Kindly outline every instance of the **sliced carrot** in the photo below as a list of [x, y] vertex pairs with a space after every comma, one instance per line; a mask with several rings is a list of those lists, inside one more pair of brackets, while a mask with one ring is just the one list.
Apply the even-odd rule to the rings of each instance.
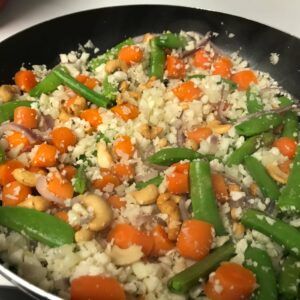
[[22, 202], [23, 201], [30, 195], [32, 191], [30, 187], [24, 185], [16, 181], [12, 181], [4, 186], [2, 192], [2, 202], [3, 206], [15, 206]]
[[72, 280], [71, 283], [71, 300], [126, 300], [126, 296], [123, 288], [119, 282], [115, 278], [102, 275], [97, 275], [93, 276], [85, 275], [87, 276], [82, 276]]
[[109, 233], [107, 239], [108, 237], [108, 241], [114, 241], [114, 244], [123, 249], [125, 249], [131, 246], [132, 245], [138, 245], [142, 247], [142, 249], [143, 253], [147, 256], [149, 256], [153, 248], [154, 242], [153, 237], [137, 229], [133, 226], [128, 224], [117, 224]]
[[113, 166], [112, 170], [115, 175], [121, 180], [119, 181], [127, 181], [133, 178], [135, 174], [135, 169], [133, 165], [126, 164], [124, 163], [117, 163]]
[[176, 168], [175, 169], [171, 174], [167, 175], [167, 189], [170, 193], [175, 194], [184, 194], [189, 192], [189, 171], [188, 173], [189, 167], [189, 163], [177, 163], [172, 166]]
[[224, 176], [218, 173], [214, 173], [213, 175], [212, 173], [212, 184], [213, 188], [217, 201], [221, 202], [219, 203], [224, 203], [229, 200], [229, 193], [227, 184], [226, 184]]
[[98, 126], [98, 125], [102, 124], [102, 119], [98, 109], [96, 108], [89, 108], [91, 109], [87, 109], [81, 112], [80, 117], [80, 118], [85, 120], [86, 121], [90, 123], [90, 124], [93, 128], [97, 128]]
[[76, 80], [82, 83], [87, 87], [90, 89], [94, 89], [98, 82], [97, 79], [89, 77], [89, 76], [83, 74], [79, 74], [76, 78]]
[[70, 165], [64, 165], [61, 169], [60, 167], [60, 171], [62, 175], [62, 176], [71, 181], [73, 179], [77, 172], [77, 170], [74, 166]]
[[295, 140], [288, 137], [281, 137], [274, 142], [273, 146], [278, 148], [282, 155], [286, 156], [291, 159], [294, 157], [297, 149], [297, 144]]
[[181, 101], [191, 101], [197, 99], [201, 96], [202, 92], [201, 89], [196, 86], [193, 81], [187, 81], [172, 89], [173, 92], [177, 98]]
[[247, 90], [252, 83], [257, 83], [257, 77], [255, 73], [251, 70], [244, 70], [236, 73], [231, 76], [231, 80], [237, 84], [239, 90], [243, 90], [241, 91]]
[[193, 62], [194, 66], [198, 68], [207, 70], [211, 68], [212, 58], [210, 57], [208, 52], [203, 49], [200, 49], [195, 53]]
[[121, 208], [126, 206], [126, 201], [122, 200], [122, 198], [117, 195], [113, 195], [108, 198], [108, 201], [112, 207], [117, 209], [121, 209]]
[[76, 136], [71, 129], [70, 129], [66, 127], [60, 127], [53, 129], [53, 130], [51, 134], [53, 145], [62, 153], [66, 153], [68, 151], [68, 147], [70, 146], [74, 146], [75, 145], [77, 141], [77, 137]]
[[105, 173], [101, 173], [102, 177], [101, 179], [96, 179], [92, 184], [94, 188], [99, 189], [102, 191], [107, 190], [111, 190], [117, 186], [119, 186], [121, 183], [118, 177], [115, 175], [109, 172], [103, 172]]
[[209, 252], [211, 248], [214, 236], [214, 231], [212, 225], [206, 222], [192, 219], [184, 221], [178, 236], [176, 246], [181, 256], [191, 259], [196, 260], [200, 260], [204, 258]]
[[291, 166], [292, 161], [288, 159], [289, 160], [287, 160], [280, 164], [278, 164], [279, 169], [283, 172], [287, 174], [291, 173], [290, 172]]
[[15, 82], [16, 84], [22, 91], [29, 92], [37, 83], [35, 76], [33, 72], [29, 70], [19, 70], [15, 75]]
[[219, 75], [224, 78], [229, 79], [231, 75], [232, 62], [231, 61], [228, 57], [223, 56], [219, 56], [213, 63], [212, 67], [213, 71], [213, 75]]
[[151, 255], [157, 257], [163, 255], [167, 254], [166, 253], [174, 248], [175, 248], [175, 244], [168, 239], [168, 236], [166, 232], [162, 226], [160, 225], [156, 225], [151, 232], [154, 240], [154, 245], [152, 250]]
[[112, 111], [119, 117], [125, 121], [131, 120], [136, 118], [139, 114], [139, 111], [137, 106], [133, 104], [129, 103], [122, 103], [111, 108], [111, 112]]
[[18, 124], [30, 129], [35, 128], [37, 127], [38, 123], [38, 119], [37, 112], [36, 110], [29, 107], [23, 106], [18, 106], [14, 111], [14, 123]]
[[142, 60], [143, 56], [143, 52], [140, 47], [132, 45], [128, 45], [130, 46], [125, 46], [121, 48], [118, 54], [118, 59], [122, 60], [123, 61], [129, 65], [140, 62]]
[[48, 190], [54, 194], [58, 197], [64, 199], [69, 199], [73, 197], [74, 190], [72, 185], [71, 182], [62, 176], [57, 172], [53, 173], [52, 173], [47, 176], [48, 186]]
[[55, 146], [49, 145], [44, 143], [38, 146], [35, 154], [32, 160], [31, 165], [35, 167], [52, 167], [56, 165], [58, 152]]
[[175, 167], [175, 171], [180, 173], [187, 174], [188, 176], [190, 164], [189, 162], [177, 162], [179, 163], [175, 163], [171, 166], [174, 167]]
[[12, 174], [13, 171], [18, 168], [23, 168], [24, 166], [20, 161], [16, 160], [10, 160], [6, 162], [1, 164], [0, 167], [0, 185], [4, 186], [5, 185], [13, 181], [15, 181], [15, 179]]
[[8, 143], [10, 148], [13, 148], [21, 145], [22, 144], [24, 149], [25, 147], [27, 150], [30, 146], [30, 143], [28, 139], [22, 133], [18, 132], [13, 132], [5, 137]]
[[119, 136], [115, 141], [113, 145], [113, 150], [116, 155], [121, 158], [129, 158], [133, 156], [134, 151], [134, 147], [129, 136], [123, 135], [121, 136]]
[[166, 66], [167, 74], [169, 78], [180, 79], [184, 78], [186, 73], [185, 65], [183, 60], [178, 57], [170, 55], [168, 55], [167, 58], [166, 62]]
[[186, 133], [187, 138], [194, 141], [199, 144], [200, 144], [201, 141], [206, 139], [210, 136], [211, 136], [213, 132], [212, 131], [210, 128], [206, 127], [199, 127], [187, 132]]
[[66, 211], [60, 210], [62, 211], [58, 211], [53, 215], [65, 222], [68, 223], [68, 213]]
[[215, 272], [211, 274], [208, 281], [205, 285], [204, 290], [207, 297], [212, 300], [237, 300], [250, 299], [251, 295], [255, 288], [256, 284], [256, 280], [254, 275], [251, 271], [236, 263], [226, 262], [221, 265]]

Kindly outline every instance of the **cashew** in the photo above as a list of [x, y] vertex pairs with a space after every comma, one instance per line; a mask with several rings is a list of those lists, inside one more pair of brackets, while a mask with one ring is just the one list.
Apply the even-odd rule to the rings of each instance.
[[119, 88], [120, 91], [123, 92], [127, 91], [127, 90], [129, 86], [129, 85], [128, 81], [125, 80], [121, 82]]
[[62, 108], [59, 114], [58, 119], [62, 122], [67, 122], [72, 116], [69, 114], [63, 109]]
[[12, 173], [12, 174], [15, 179], [15, 180], [24, 185], [31, 187], [35, 187], [37, 182], [37, 180], [40, 175], [26, 170], [23, 168], [16, 168]]
[[242, 213], [242, 209], [240, 208], [231, 208], [230, 213], [232, 219], [235, 220], [239, 220], [241, 217]]
[[18, 91], [17, 87], [12, 85], [1, 85], [0, 88], [0, 102], [7, 102], [13, 99], [15, 95]]
[[114, 72], [119, 69], [120, 69], [125, 72], [126, 72], [128, 68], [127, 64], [123, 61], [118, 59], [114, 59], [107, 62], [105, 66], [105, 71], [109, 74], [113, 73]]
[[36, 210], [39, 211], [46, 211], [50, 206], [50, 202], [46, 199], [41, 196], [30, 196], [20, 203], [17, 205], [19, 206], [27, 208], [31, 208]]
[[158, 196], [157, 203], [158, 209], [164, 214], [168, 214], [168, 238], [173, 241], [176, 240], [180, 229], [181, 225], [180, 211], [178, 206], [174, 200], [169, 193], [165, 193]]
[[138, 88], [140, 89], [138, 90], [144, 91], [142, 90], [148, 89], [152, 87], [153, 87], [154, 83], [154, 82], [156, 79], [155, 75], [154, 77], [153, 75], [146, 83], [142, 84], [140, 84]]
[[233, 234], [235, 238], [240, 239], [244, 236], [245, 230], [245, 228], [243, 224], [239, 223], [235, 223], [237, 222], [233, 223], [233, 227], [232, 228]]
[[189, 139], [187, 139], [184, 145], [185, 145], [185, 147], [193, 150], [197, 150], [198, 149], [198, 145], [196, 141]]
[[266, 168], [271, 177], [278, 182], [284, 184], [286, 184], [288, 179], [288, 174], [287, 174], [280, 170], [281, 169], [277, 166], [279, 165], [270, 164], [266, 166]]
[[132, 195], [135, 199], [138, 204], [143, 205], [147, 205], [155, 203], [158, 196], [158, 187], [153, 184], [149, 184], [149, 185], [142, 189], [137, 191], [132, 192]]
[[129, 265], [140, 260], [143, 256], [144, 255], [141, 249], [141, 246], [136, 245], [132, 245], [128, 248], [124, 249], [119, 248], [118, 246], [114, 245], [111, 250], [110, 256], [115, 265], [120, 266]]
[[258, 194], [258, 187], [256, 183], [252, 182], [250, 185], [249, 190], [250, 188], [250, 192], [252, 196], [257, 196]]
[[77, 243], [82, 242], [89, 241], [93, 239], [94, 237], [94, 232], [91, 231], [91, 230], [84, 228], [82, 228], [76, 232], [75, 235], [75, 240]]
[[103, 199], [101, 197], [94, 194], [89, 194], [82, 197], [82, 203], [88, 208], [89, 208], [93, 209], [94, 217], [90, 222], [89, 221], [88, 228], [92, 231], [99, 231], [106, 228], [106, 227], [111, 223], [113, 215], [112, 214], [112, 210], [108, 203]]
[[66, 109], [66, 113], [72, 114], [76, 116], [79, 116], [83, 109], [84, 110], [86, 107], [86, 102], [85, 98], [84, 98], [80, 96], [76, 96], [76, 97], [73, 103], [69, 106], [64, 109]]
[[113, 160], [111, 155], [107, 149], [106, 145], [104, 143], [100, 142], [98, 143], [97, 144], [97, 161], [100, 168], [107, 168], [107, 169], [111, 168], [112, 164], [113, 164]]
[[168, 142], [166, 138], [161, 138], [158, 143], [158, 146], [161, 148], [166, 147], [168, 144]]
[[239, 185], [235, 183], [230, 183], [229, 182], [228, 187], [229, 192], [237, 192], [241, 191], [241, 189]]
[[161, 127], [151, 126], [147, 124], [142, 124], [139, 129], [139, 130], [143, 137], [145, 137], [147, 139], [153, 139], [159, 135], [162, 131], [163, 129]]
[[207, 127], [211, 129], [215, 134], [222, 134], [226, 133], [231, 129], [232, 125], [228, 124], [221, 124], [221, 122], [217, 120], [213, 120], [213, 121], [207, 123]]
[[139, 100], [141, 98], [141, 94], [139, 92], [133, 91], [129, 91], [128, 93], [130, 97], [134, 98], [135, 100]]

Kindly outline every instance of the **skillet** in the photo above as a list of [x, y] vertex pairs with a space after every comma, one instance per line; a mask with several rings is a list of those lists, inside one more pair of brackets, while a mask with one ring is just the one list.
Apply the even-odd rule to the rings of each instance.
[[[78, 49], [78, 43], [83, 44], [90, 39], [102, 52], [128, 37], [141, 35], [146, 32], [161, 32], [165, 30], [176, 32], [183, 30], [187, 31], [191, 30], [203, 33], [210, 31], [219, 33], [218, 37], [213, 40], [217, 46], [226, 52], [240, 51], [241, 56], [249, 61], [253, 68], [267, 72], [286, 90], [296, 98], [300, 99], [300, 40], [293, 36], [262, 24], [238, 17], [217, 12], [182, 7], [153, 5], [138, 5], [132, 6], [110, 7], [81, 12], [57, 18], [40, 24], [25, 30], [7, 39], [0, 44], [0, 84], [11, 82], [14, 74], [24, 62], [25, 67], [34, 64], [45, 64], [50, 68], [59, 62], [58, 54]], [[33, 299], [60, 299], [33, 286], [0, 265], [0, 272], [13, 283], [35, 296]], [[0, 291], [0, 299], [27, 299], [28, 296], [20, 296], [20, 291], [5, 288]], [[272, 65], [269, 60], [271, 52], [280, 54], [280, 59], [277, 65]], [[233, 38], [229, 38], [231, 32], [235, 34]]]

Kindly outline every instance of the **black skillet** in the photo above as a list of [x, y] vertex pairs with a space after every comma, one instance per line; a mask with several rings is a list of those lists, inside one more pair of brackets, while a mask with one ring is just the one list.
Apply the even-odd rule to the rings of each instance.
[[[0, 43], [0, 83], [6, 83], [11, 81], [14, 74], [24, 62], [27, 67], [31, 64], [45, 64], [50, 67], [58, 63], [58, 55], [78, 48], [78, 43], [83, 44], [90, 38], [100, 50], [104, 51], [127, 37], [137, 36], [147, 32], [160, 32], [166, 30], [177, 32], [181, 30], [190, 30], [205, 33], [210, 30], [220, 34], [214, 41], [217, 46], [225, 51], [231, 52], [239, 50], [242, 56], [249, 61], [252, 67], [270, 73], [279, 83], [285, 89], [295, 97], [300, 99], [300, 39], [262, 24], [238, 17], [221, 13], [197, 9], [171, 6], [147, 5], [112, 7], [86, 11], [69, 15], [48, 21], [21, 32]], [[269, 60], [272, 52], [280, 54], [280, 59], [277, 65], [272, 65]], [[10, 299], [5, 296], [0, 289], [0, 299]], [[234, 38], [228, 38], [229, 33], [234, 33]], [[17, 282], [14, 278], [14, 282], [24, 287], [24, 283]], [[18, 299], [16, 294], [12, 299]]]

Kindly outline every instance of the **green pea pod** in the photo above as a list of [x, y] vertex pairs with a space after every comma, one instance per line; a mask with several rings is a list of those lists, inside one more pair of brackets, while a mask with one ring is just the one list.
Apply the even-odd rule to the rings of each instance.
[[272, 262], [268, 254], [263, 250], [257, 248], [249, 247], [249, 245], [244, 254], [245, 260], [244, 266], [255, 274], [256, 279], [259, 286], [255, 291], [255, 296], [254, 294], [253, 299], [258, 300], [277, 300], [278, 298], [276, 277]]
[[283, 123], [284, 125], [283, 129], [282, 136], [291, 138], [297, 140], [298, 140], [298, 117], [296, 112], [291, 111], [287, 111], [284, 115], [284, 119]]
[[278, 201], [278, 205], [280, 209], [280, 210], [284, 211], [295, 212], [300, 212], [300, 175], [299, 177], [300, 171], [300, 146], [297, 147], [296, 155], [294, 159], [292, 168], [290, 172], [286, 186], [283, 189]]
[[276, 183], [268, 173], [262, 164], [255, 158], [251, 156], [245, 158], [244, 163], [247, 170], [250, 174], [259, 187], [261, 191], [264, 196], [269, 198], [272, 200], [278, 200], [280, 193], [278, 185]]
[[17, 101], [11, 101], [0, 105], [0, 124], [6, 121], [11, 120], [13, 119], [14, 115], [14, 111], [17, 107], [21, 106], [25, 106], [30, 107], [33, 102], [29, 101], [19, 100], [15, 100]]
[[238, 134], [246, 136], [251, 136], [259, 134], [263, 132], [268, 131], [271, 129], [273, 129], [282, 124], [283, 120], [283, 117], [276, 113], [267, 113], [259, 117], [252, 118], [239, 124], [239, 125], [234, 126]]
[[102, 64], [105, 63], [110, 60], [114, 59], [117, 55], [121, 48], [127, 45], [133, 45], [134, 43], [132, 39], [133, 38], [129, 38], [118, 44], [114, 47], [109, 50], [105, 53], [96, 57], [96, 58], [91, 59], [89, 63], [88, 64], [88, 68], [93, 71], [95, 71], [97, 67], [98, 67]]
[[186, 39], [183, 37], [177, 34], [171, 33], [160, 34], [156, 39], [156, 45], [160, 47], [175, 49], [180, 48], [184, 48], [187, 43]]
[[300, 231], [294, 227], [276, 218], [272, 218], [260, 211], [252, 209], [247, 209], [249, 210], [244, 211], [241, 220], [242, 224], [246, 227], [260, 232], [264, 234], [283, 247], [290, 253], [300, 258]]
[[212, 272], [223, 262], [228, 260], [235, 255], [235, 248], [233, 242], [227, 242], [227, 243], [218, 248], [214, 249], [210, 254], [201, 260], [169, 279], [168, 283], [168, 287], [170, 291], [174, 293], [183, 294], [188, 293], [193, 286], [199, 285], [199, 279], [206, 279], [209, 275]]
[[144, 188], [150, 184], [154, 184], [154, 185], [158, 186], [162, 183], [163, 179], [163, 177], [161, 176], [158, 176], [154, 177], [146, 181], [142, 182], [137, 182], [136, 185], [137, 190], [139, 190], [143, 188]]
[[80, 194], [83, 194], [87, 189], [88, 181], [86, 175], [86, 168], [84, 164], [81, 164], [77, 170], [74, 181], [74, 191]]
[[211, 174], [209, 162], [202, 160], [196, 160], [190, 163], [190, 195], [192, 203], [194, 218], [205, 221], [213, 225], [217, 235], [223, 235], [226, 233], [219, 212], [213, 189], [212, 184], [211, 178]]
[[163, 78], [165, 63], [166, 56], [164, 50], [157, 46], [156, 41], [157, 38], [154, 38], [150, 40], [150, 56], [149, 73], [149, 77], [154, 76], [158, 79], [162, 79]]
[[20, 207], [11, 207], [7, 206], [5, 207], [0, 207], [0, 225], [1, 225], [10, 229], [26, 235], [30, 238], [34, 240], [42, 243], [47, 245], [51, 247], [58, 247], [67, 244], [73, 243], [74, 239], [74, 231], [72, 227], [68, 224], [58, 218], [46, 213], [37, 211], [33, 209], [26, 208]]
[[147, 159], [150, 163], [159, 165], [168, 166], [172, 164], [186, 159], [188, 160], [192, 160], [205, 157], [203, 155], [193, 150], [186, 148], [181, 147], [183, 148], [169, 148], [163, 149], [157, 152], [151, 156]]
[[255, 90], [249, 88], [246, 93], [247, 99], [247, 103], [246, 101], [248, 113], [255, 113], [263, 110], [264, 106], [262, 102], [262, 100], [259, 96], [258, 93], [254, 91]]
[[282, 96], [278, 98], [279, 103], [280, 107], [284, 107], [289, 106], [293, 104], [294, 104], [294, 100], [288, 98], [284, 96]]
[[118, 86], [115, 84], [110, 83], [108, 80], [108, 76], [106, 76], [103, 81], [102, 84], [102, 88], [103, 88], [102, 92], [105, 97], [111, 101], [113, 101], [117, 98], [116, 97], [118, 90]]
[[287, 256], [284, 261], [282, 265], [282, 269], [279, 278], [278, 285], [280, 294], [284, 297], [282, 298], [287, 300], [292, 299], [297, 299], [297, 297], [299, 293], [299, 289], [300, 267], [300, 263], [299, 259], [292, 256]]

